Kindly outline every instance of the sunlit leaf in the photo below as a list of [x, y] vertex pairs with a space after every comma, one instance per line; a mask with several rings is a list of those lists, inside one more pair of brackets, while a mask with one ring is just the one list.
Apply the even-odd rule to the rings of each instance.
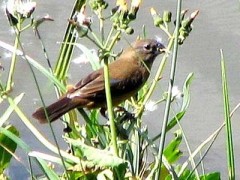
[[167, 146], [164, 150], [164, 154], [169, 163], [173, 163], [175, 162], [181, 157], [182, 153], [179, 148], [179, 146], [182, 140], [182, 134], [180, 130], [179, 130], [175, 132], [175, 137]]
[[[17, 147], [17, 145], [14, 141], [4, 134], [2, 133], [0, 133], [0, 166], [0, 174], [3, 173], [4, 169], [6, 169], [9, 165], [10, 161], [12, 157], [12, 153], [13, 155]], [[3, 129], [5, 129], [10, 132], [11, 132], [17, 136], [19, 136], [19, 133], [15, 127], [11, 125], [8, 126]]]
[[93, 164], [104, 168], [108, 168], [109, 167], [114, 168], [120, 166], [120, 165], [126, 167], [126, 161], [113, 155], [112, 153], [106, 150], [100, 150], [90, 146], [85, 145], [83, 142], [76, 140], [68, 138], [66, 138], [68, 142], [74, 146], [79, 148], [82, 152], [82, 157]]
[[184, 115], [185, 114], [190, 102], [190, 87], [193, 77], [193, 73], [190, 73], [187, 78], [184, 84], [183, 89], [183, 94], [184, 94], [183, 98], [183, 102], [182, 106], [181, 111], [176, 114], [173, 118], [173, 119], [169, 121], [167, 128], [167, 132], [168, 131], [174, 127], [177, 123], [177, 122], [181, 120]]
[[221, 179], [220, 172], [211, 172], [213, 173], [206, 174], [202, 176], [200, 176], [200, 180], [220, 180]]

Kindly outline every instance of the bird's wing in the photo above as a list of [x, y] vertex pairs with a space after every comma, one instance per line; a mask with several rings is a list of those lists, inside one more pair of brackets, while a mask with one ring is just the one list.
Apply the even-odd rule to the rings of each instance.
[[79, 81], [73, 88], [68, 91], [67, 96], [67, 97], [71, 98], [76, 97], [86, 98], [91, 97], [98, 92], [104, 91], [104, 83], [103, 74], [101, 70], [97, 71], [95, 71], [90, 74], [86, 77]]
[[[97, 71], [95, 71], [90, 74], [85, 78], [80, 81], [72, 88], [68, 91], [67, 96], [67, 97], [71, 98], [75, 97], [88, 98], [95, 97], [96, 95], [101, 96], [105, 96], [105, 88], [103, 70], [101, 69]], [[120, 80], [115, 79], [111, 79], [110, 82], [110, 86], [114, 86], [114, 85], [119, 83]]]

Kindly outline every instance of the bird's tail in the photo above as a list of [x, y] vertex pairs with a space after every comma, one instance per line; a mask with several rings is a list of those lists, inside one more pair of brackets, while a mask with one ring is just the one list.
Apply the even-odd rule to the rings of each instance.
[[[52, 104], [47, 107], [46, 106], [46, 111], [50, 122], [52, 122], [56, 120], [69, 111], [75, 108], [77, 106], [73, 103], [72, 99], [65, 97], [63, 97], [56, 102]], [[38, 109], [31, 115], [41, 123], [47, 123], [48, 121], [43, 107], [42, 107]]]

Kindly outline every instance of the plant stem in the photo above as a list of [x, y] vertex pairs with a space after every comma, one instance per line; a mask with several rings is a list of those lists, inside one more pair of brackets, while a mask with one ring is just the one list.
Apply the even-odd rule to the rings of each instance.
[[15, 29], [16, 33], [16, 36], [14, 46], [15, 51], [13, 53], [10, 67], [8, 77], [6, 88], [6, 92], [7, 92], [11, 91], [13, 84], [13, 79], [16, 63], [17, 57], [16, 50], [18, 49], [20, 36], [21, 25], [22, 24], [18, 23]]
[[105, 85], [105, 89], [107, 104], [108, 117], [110, 122], [111, 137], [112, 145], [114, 152], [115, 155], [118, 156], [117, 140], [116, 129], [114, 120], [114, 116], [112, 102], [110, 86], [109, 68], [108, 67], [108, 58], [104, 58], [104, 75]]
[[111, 41], [110, 45], [106, 44], [105, 43], [104, 48], [108, 49], [107, 50], [107, 51], [111, 51], [113, 47], [121, 33], [121, 31], [118, 31], [113, 38], [112, 43]]
[[112, 35], [114, 28], [112, 27], [109, 33], [106, 41], [105, 44], [108, 44], [109, 41], [111, 36], [112, 36]]
[[[107, 104], [108, 118], [109, 116], [111, 134], [112, 147], [115, 155], [118, 156], [117, 139], [116, 129], [114, 120], [114, 116], [112, 102], [110, 84], [110, 80], [108, 63], [108, 59], [105, 55], [104, 58], [104, 75], [105, 85], [105, 89]], [[108, 45], [108, 43], [105, 44], [103, 50], [111, 51], [118, 37], [121, 33], [120, 31], [118, 32], [117, 32], [112, 41], [110, 45]], [[100, 25], [103, 25], [103, 19], [100, 18]], [[103, 28], [104, 27], [100, 27], [101, 31]]]
[[99, 13], [99, 17], [98, 15], [100, 22], [100, 26], [99, 24], [100, 28], [101, 36], [101, 40], [102, 44], [103, 44], [105, 40], [104, 33], [104, 20], [102, 14], [102, 10], [100, 7]]
[[172, 89], [174, 82], [176, 66], [177, 59], [178, 45], [179, 28], [180, 24], [180, 16], [181, 10], [182, 0], [178, 0], [177, 4], [176, 21], [176, 26], [174, 34], [174, 47], [172, 61], [170, 75], [169, 83], [167, 100], [165, 108], [163, 123], [162, 128], [162, 135], [160, 139], [159, 149], [158, 154], [156, 165], [157, 169], [157, 173], [155, 175], [155, 180], [159, 180], [160, 178], [162, 161], [163, 151], [165, 142], [166, 134], [166, 129], [168, 121], [170, 109], [171, 99], [172, 93]]

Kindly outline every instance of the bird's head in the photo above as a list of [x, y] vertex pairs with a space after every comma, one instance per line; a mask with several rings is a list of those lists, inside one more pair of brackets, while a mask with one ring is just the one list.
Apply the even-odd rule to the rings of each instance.
[[162, 53], [166, 50], [164, 45], [160, 42], [154, 39], [145, 39], [141, 40], [138, 40], [134, 42], [131, 46], [131, 48], [137, 56], [137, 59], [145, 63], [147, 64], [145, 65], [151, 66], [154, 60], [158, 55]]

